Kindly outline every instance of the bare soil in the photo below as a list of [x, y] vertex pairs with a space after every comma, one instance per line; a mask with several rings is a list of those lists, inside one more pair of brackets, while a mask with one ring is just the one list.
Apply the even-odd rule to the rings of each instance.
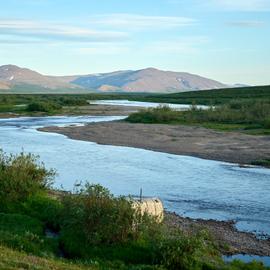
[[207, 159], [223, 161], [241, 164], [251, 164], [253, 161], [270, 158], [270, 136], [258, 136], [250, 135], [234, 132], [220, 132], [196, 126], [152, 124], [132, 124], [122, 121], [93, 123], [80, 127], [49, 127], [40, 129], [43, 131], [61, 133], [73, 139], [95, 142], [100, 144], [126, 146], [151, 150], [181, 155], [187, 155]]

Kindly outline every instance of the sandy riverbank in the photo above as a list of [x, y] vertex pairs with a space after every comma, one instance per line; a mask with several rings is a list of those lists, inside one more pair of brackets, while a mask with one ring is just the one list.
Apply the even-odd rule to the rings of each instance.
[[113, 122], [93, 123], [80, 127], [49, 127], [40, 129], [43, 131], [61, 133], [73, 139], [89, 141], [95, 142], [100, 144], [124, 146], [134, 147], [163, 152], [181, 155], [186, 155], [198, 157], [206, 159], [217, 160], [242, 164], [251, 164], [254, 160], [270, 159], [270, 136], [255, 136], [232, 132], [220, 132], [204, 128], [180, 125], [175, 125], [131, 124], [123, 121]]
[[165, 217], [165, 222], [170, 226], [177, 227], [187, 233], [193, 233], [205, 229], [210, 232], [210, 233], [214, 239], [223, 255], [246, 254], [250, 254], [262, 256], [270, 256], [270, 239], [264, 240], [257, 239], [255, 235], [251, 233], [239, 232], [234, 226], [234, 222], [230, 221], [225, 221], [207, 220], [197, 219], [185, 218], [173, 213], [166, 212]]

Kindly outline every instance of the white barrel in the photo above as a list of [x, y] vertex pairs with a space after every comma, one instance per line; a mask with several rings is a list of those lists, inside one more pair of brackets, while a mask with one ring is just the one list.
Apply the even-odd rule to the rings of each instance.
[[147, 214], [154, 217], [158, 222], [162, 222], [164, 217], [164, 208], [161, 200], [157, 198], [144, 198], [140, 200], [140, 199], [135, 200], [135, 198], [132, 202], [132, 207], [133, 207], [141, 212], [142, 215], [146, 213]]

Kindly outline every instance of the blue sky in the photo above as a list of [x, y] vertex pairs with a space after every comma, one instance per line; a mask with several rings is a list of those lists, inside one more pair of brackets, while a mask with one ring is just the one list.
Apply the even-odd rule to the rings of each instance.
[[7, 64], [14, 64], [36, 70], [44, 74], [59, 75], [80, 74], [106, 72], [122, 69], [139, 69], [149, 67], [153, 67], [166, 70], [185, 71], [202, 75], [227, 83], [270, 84], [270, 0], [10, 0], [1, 2], [0, 17], [0, 65]]

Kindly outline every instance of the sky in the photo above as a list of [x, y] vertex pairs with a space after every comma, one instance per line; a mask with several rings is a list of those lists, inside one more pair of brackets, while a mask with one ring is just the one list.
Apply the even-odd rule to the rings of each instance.
[[67, 75], [96, 73], [130, 69], [132, 70], [150, 67], [167, 70], [188, 72], [205, 76], [229, 84], [240, 83], [252, 85], [270, 84], [270, 0], [0, 0], [1, 5], [0, 14], [0, 65], [11, 64], [29, 68], [48, 75]]

